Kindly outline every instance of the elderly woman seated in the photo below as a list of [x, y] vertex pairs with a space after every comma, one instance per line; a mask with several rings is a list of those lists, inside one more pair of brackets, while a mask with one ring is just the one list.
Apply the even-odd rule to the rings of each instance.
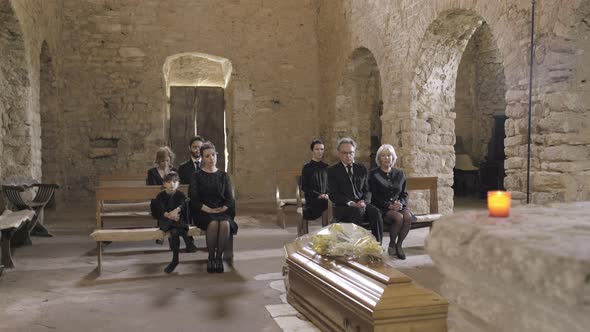
[[389, 228], [390, 240], [388, 251], [390, 257], [394, 255], [403, 260], [406, 257], [402, 247], [403, 242], [409, 232], [411, 225], [415, 218], [408, 208], [408, 195], [406, 189], [406, 178], [404, 173], [399, 169], [394, 167], [397, 157], [394, 148], [388, 144], [384, 144], [378, 150], [376, 154], [376, 162], [378, 167], [370, 171], [369, 178], [369, 187], [372, 194], [372, 204], [379, 208], [382, 214], [384, 226]]

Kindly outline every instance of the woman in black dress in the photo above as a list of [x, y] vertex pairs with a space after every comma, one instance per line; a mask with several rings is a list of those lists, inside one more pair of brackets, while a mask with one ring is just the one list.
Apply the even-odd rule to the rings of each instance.
[[156, 154], [155, 163], [155, 167], [148, 169], [146, 181], [146, 185], [162, 185], [164, 176], [171, 171], [178, 172], [171, 166], [174, 160], [174, 154], [169, 147], [162, 147], [157, 150]]
[[[328, 165], [322, 161], [324, 154], [324, 145], [322, 141], [318, 140], [313, 140], [310, 146], [312, 153], [312, 159], [304, 165], [301, 174], [301, 186], [305, 196], [305, 205], [303, 211], [303, 217], [307, 220], [314, 220], [320, 217], [327, 218], [327, 214], [322, 214], [328, 207], [328, 182], [327, 169]], [[322, 220], [323, 225], [327, 224], [327, 220]]]
[[372, 196], [372, 204], [381, 209], [384, 225], [389, 226], [390, 240], [388, 251], [390, 256], [395, 255], [402, 260], [406, 257], [402, 247], [403, 242], [409, 232], [411, 224], [414, 220], [414, 217], [407, 207], [408, 203], [408, 195], [406, 189], [406, 178], [404, 173], [399, 169], [393, 167], [397, 158], [394, 148], [388, 144], [384, 144], [378, 150], [376, 156], [376, 162], [378, 167], [370, 171], [369, 178], [369, 185]]
[[202, 159], [202, 166], [201, 170], [193, 174], [190, 186], [189, 194], [192, 213], [196, 213], [196, 226], [206, 231], [206, 241], [209, 254], [207, 268], [207, 272], [211, 273], [215, 272], [220, 273], [224, 271], [223, 260], [223, 254], [229, 240], [230, 234], [235, 234], [237, 229], [233, 220], [235, 217], [235, 203], [232, 192], [232, 188], [229, 176], [225, 171], [220, 170], [216, 168], [217, 153], [214, 145], [210, 142], [205, 142], [200, 150]]

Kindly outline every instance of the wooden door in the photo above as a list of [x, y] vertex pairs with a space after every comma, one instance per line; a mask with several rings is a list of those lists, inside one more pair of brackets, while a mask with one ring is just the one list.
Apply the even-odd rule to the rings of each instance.
[[214, 144], [218, 153], [217, 162], [217, 167], [225, 171], [225, 130], [224, 107], [224, 90], [219, 87], [196, 87], [197, 99], [197, 133]]
[[176, 155], [175, 166], [190, 158], [190, 153], [188, 147], [189, 140], [195, 135], [196, 129], [197, 95], [195, 87], [175, 86], [170, 86], [170, 117], [169, 144], [172, 150]]
[[217, 87], [186, 87], [172, 86], [170, 92], [170, 145], [177, 157], [175, 164], [177, 165], [190, 157], [188, 149], [188, 142], [192, 136], [196, 134], [200, 135], [207, 141], [211, 141], [216, 147], [218, 153], [217, 166], [220, 169], [225, 170], [225, 139], [224, 98], [224, 89]]

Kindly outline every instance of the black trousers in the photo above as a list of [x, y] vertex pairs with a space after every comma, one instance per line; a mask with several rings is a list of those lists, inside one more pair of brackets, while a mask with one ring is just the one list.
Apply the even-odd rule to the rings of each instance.
[[378, 208], [370, 204], [369, 204], [364, 208], [360, 208], [352, 206], [335, 206], [333, 209], [334, 218], [341, 222], [347, 222], [356, 224], [363, 227], [368, 223], [371, 232], [379, 243], [382, 243], [383, 233], [383, 222], [381, 214]]
[[[178, 225], [173, 221], [167, 218], [163, 217], [158, 222], [158, 226], [161, 230], [166, 232], [171, 231], [174, 229], [176, 230], [176, 234], [178, 234], [176, 237], [180, 243], [179, 237], [183, 237], [187, 248], [194, 245], [194, 238], [188, 235], [188, 226], [184, 225]], [[173, 236], [172, 233], [169, 238], [171, 240]], [[169, 243], [172, 245], [172, 242]]]
[[306, 196], [306, 202], [303, 208], [303, 217], [307, 220], [315, 220], [321, 217], [323, 212], [328, 208], [328, 199], [308, 198]]

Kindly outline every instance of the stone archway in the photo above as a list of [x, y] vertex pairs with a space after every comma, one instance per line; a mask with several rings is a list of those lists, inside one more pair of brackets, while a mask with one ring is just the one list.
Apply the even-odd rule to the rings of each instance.
[[[170, 109], [170, 95], [171, 87], [202, 87], [219, 88], [223, 89], [224, 106], [222, 137], [223, 143], [213, 141], [218, 147], [223, 144], [224, 148], [223, 155], [218, 159], [218, 163], [223, 162], [226, 170], [230, 169], [233, 165], [229, 151], [232, 151], [232, 142], [228, 138], [228, 134], [231, 130], [231, 113], [227, 108], [232, 106], [227, 100], [231, 94], [225, 93], [231, 77], [232, 69], [232, 64], [228, 59], [208, 54], [200, 53], [181, 53], [167, 57], [163, 67], [163, 72], [164, 76], [167, 100], [166, 107], [166, 121], [172, 127]], [[194, 129], [191, 134], [203, 134], [198, 132], [198, 122], [196, 118], [192, 120]], [[178, 146], [176, 150], [185, 148], [187, 144], [176, 143], [172, 142], [169, 144]], [[168, 134], [169, 140], [172, 141], [172, 136]], [[211, 139], [209, 136], [204, 139]]]
[[[500, 59], [495, 70], [503, 71], [501, 56], [489, 29], [481, 26], [485, 23], [482, 17], [473, 11], [463, 10], [452, 10], [441, 13], [437, 19], [431, 23], [425, 34], [421, 43], [415, 71], [416, 74], [411, 84], [411, 112], [414, 117], [409, 128], [402, 128], [402, 134], [409, 138], [408, 143], [412, 148], [408, 151], [407, 164], [414, 175], [433, 175], [439, 177], [439, 206], [442, 213], [451, 213], [453, 206], [453, 168], [455, 164], [455, 117], [457, 78], [462, 57], [468, 44], [478, 29], [481, 29], [481, 37], [489, 41], [488, 45], [494, 56]], [[504, 82], [496, 82], [501, 95], [505, 90]], [[493, 107], [505, 108], [504, 99]]]
[[[458, 70], [455, 97], [455, 111], [456, 115], [455, 126], [456, 141], [455, 146], [456, 163], [455, 180], [455, 197], [458, 193], [464, 195], [482, 195], [485, 190], [503, 189], [504, 171], [504, 142], [505, 134], [504, 125], [506, 105], [505, 99], [506, 91], [502, 57], [496, 45], [491, 31], [488, 25], [484, 22], [474, 33], [468, 43], [462, 56]], [[476, 167], [480, 168], [482, 177], [477, 178]]]
[[0, 74], [0, 123], [0, 175], [0, 179], [5, 179], [14, 176], [25, 176], [30, 177], [34, 175], [32, 164], [30, 124], [27, 117], [28, 101], [30, 90], [30, 79], [27, 66], [24, 39], [18, 20], [9, 0], [0, 0]]
[[380, 73], [375, 59], [372, 53], [366, 48], [358, 48], [353, 52], [344, 69], [336, 100], [331, 143], [334, 144], [339, 138], [350, 136], [357, 141], [359, 148], [355, 159], [367, 166], [373, 165], [374, 154], [381, 143], [381, 116], [383, 108]]
[[60, 147], [63, 143], [60, 139], [61, 126], [60, 115], [57, 103], [57, 86], [53, 60], [46, 41], [42, 42], [40, 56], [40, 109], [41, 131], [41, 142], [42, 180], [46, 183], [62, 183], [62, 174], [60, 170], [61, 158]]

